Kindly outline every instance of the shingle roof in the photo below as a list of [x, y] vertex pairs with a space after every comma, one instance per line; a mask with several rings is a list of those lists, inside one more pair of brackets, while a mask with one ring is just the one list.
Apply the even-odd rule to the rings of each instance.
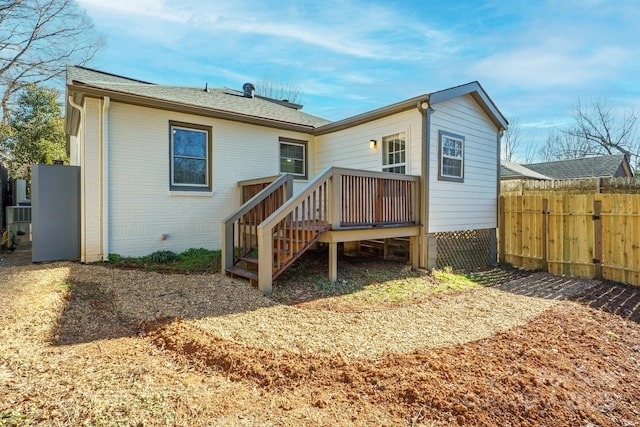
[[500, 175], [501, 179], [523, 178], [543, 180], [550, 180], [554, 178], [547, 176], [529, 169], [525, 166], [509, 162], [503, 160], [501, 162]]
[[622, 154], [620, 155], [609, 155], [577, 159], [529, 164], [523, 165], [528, 169], [550, 177], [552, 179], [572, 179], [592, 177], [604, 177], [625, 176], [621, 168], [626, 156]]
[[85, 86], [157, 100], [226, 112], [252, 117], [305, 126], [317, 127], [331, 122], [283, 105], [276, 100], [272, 101], [258, 97], [248, 98], [243, 96], [243, 92], [225, 88], [210, 88], [207, 92], [201, 88], [157, 85], [137, 80], [76, 66], [67, 66], [67, 86]]

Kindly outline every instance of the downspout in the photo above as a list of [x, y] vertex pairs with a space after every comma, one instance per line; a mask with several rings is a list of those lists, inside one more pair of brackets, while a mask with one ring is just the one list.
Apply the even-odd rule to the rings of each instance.
[[422, 147], [421, 164], [421, 177], [420, 181], [421, 195], [421, 207], [420, 212], [421, 222], [423, 226], [423, 230], [420, 241], [421, 250], [420, 253], [420, 267], [427, 267], [427, 249], [428, 251], [426, 236], [428, 235], [429, 227], [429, 172], [430, 150], [430, 118], [432, 109], [429, 103], [430, 100], [428, 96], [426, 99], [418, 102], [417, 107], [422, 117], [422, 126], [421, 143]]
[[[77, 158], [76, 161], [80, 168], [81, 179], [80, 180], [80, 198], [79, 202], [80, 206], [80, 244], [81, 255], [80, 262], [86, 262], [86, 236], [85, 217], [86, 215], [84, 202], [83, 201], [85, 197], [85, 180], [84, 176], [85, 166], [85, 151], [82, 145], [84, 138], [83, 136], [78, 136]], [[85, 116], [85, 107], [78, 104], [73, 101], [73, 96], [69, 95], [68, 100], [69, 104], [74, 108], [79, 111], [80, 116], [79, 119], [79, 126], [84, 132], [84, 126], [82, 126], [82, 120]]]
[[501, 181], [500, 177], [501, 165], [501, 140], [503, 135], [505, 131], [505, 129], [501, 128], [499, 128], [497, 132], [497, 190], [496, 192], [498, 200], [500, 195]]
[[108, 239], [109, 233], [109, 219], [108, 215], [109, 211], [109, 147], [108, 143], [109, 139], [109, 128], [108, 123], [109, 117], [110, 97], [106, 96], [103, 98], [102, 119], [102, 204], [102, 255], [103, 261], [108, 261], [109, 249]]
[[496, 265], [504, 260], [498, 259], [500, 255], [498, 249], [499, 241], [499, 234], [502, 230], [499, 230], [500, 218], [500, 204], [501, 182], [501, 142], [505, 129], [500, 127], [497, 132], [497, 168], [496, 199], [496, 220], [493, 247], [495, 250], [495, 254], [492, 252], [490, 261]]

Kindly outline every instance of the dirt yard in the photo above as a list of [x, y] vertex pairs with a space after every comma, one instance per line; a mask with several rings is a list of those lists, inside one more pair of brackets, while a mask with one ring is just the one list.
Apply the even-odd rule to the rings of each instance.
[[[272, 298], [266, 298], [248, 284], [217, 275], [160, 274], [66, 263], [0, 267], [0, 425], [48, 425], [383, 426], [499, 425], [504, 426], [631, 426], [640, 425], [640, 292], [635, 288], [535, 273], [485, 274], [482, 285], [468, 289], [416, 295], [397, 303], [387, 299], [360, 301], [355, 290], [323, 298], [323, 286], [295, 285], [296, 275], [281, 280]], [[403, 266], [384, 263], [355, 263], [350, 271], [366, 270], [402, 277], [406, 272]], [[428, 285], [431, 277], [416, 277]]]

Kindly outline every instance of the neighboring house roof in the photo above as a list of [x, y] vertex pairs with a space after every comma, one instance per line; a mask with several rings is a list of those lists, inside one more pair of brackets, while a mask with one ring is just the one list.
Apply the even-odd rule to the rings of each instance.
[[520, 165], [515, 164], [503, 161], [501, 163], [501, 179], [513, 179], [517, 178], [540, 179], [556, 179], [554, 180], [599, 177], [622, 177], [633, 176], [627, 160], [624, 154], [618, 155], [609, 155], [567, 160]]
[[554, 178], [552, 178], [534, 171], [522, 165], [517, 164], [509, 162], [502, 160], [501, 165], [500, 178], [504, 180], [505, 179], [525, 179], [546, 180], [550, 180]]
[[329, 123], [328, 120], [299, 111], [298, 105], [261, 97], [243, 97], [243, 92], [225, 88], [199, 88], [158, 85], [76, 66], [67, 66], [67, 85], [88, 94], [102, 95], [134, 103], [188, 111], [195, 109], [202, 113], [217, 117], [264, 124], [268, 121], [271, 126], [286, 128], [304, 128], [308, 130]]
[[634, 176], [624, 154], [618, 155], [609, 155], [568, 160], [530, 164], [525, 165], [527, 168], [539, 173], [550, 176], [554, 179], [571, 179], [593, 177], [609, 177]]
[[[251, 98], [243, 96], [243, 92], [225, 88], [196, 88], [158, 85], [78, 66], [67, 66], [67, 85], [74, 96], [74, 102], [78, 102], [83, 94], [99, 96], [108, 96], [115, 100], [136, 104], [209, 116], [311, 133], [318, 135], [340, 130], [414, 108], [433, 108], [435, 104], [460, 96], [470, 95], [499, 129], [507, 129], [508, 122], [478, 82], [473, 82], [439, 91], [422, 95], [369, 112], [332, 123], [328, 120], [299, 111], [301, 106], [287, 102], [258, 96]], [[78, 112], [73, 109], [67, 122], [67, 132], [72, 134], [77, 127]]]

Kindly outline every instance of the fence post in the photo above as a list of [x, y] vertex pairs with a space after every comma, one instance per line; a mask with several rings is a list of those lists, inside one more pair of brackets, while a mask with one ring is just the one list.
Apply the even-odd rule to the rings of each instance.
[[505, 252], [506, 248], [505, 239], [506, 234], [505, 225], [505, 196], [500, 196], [499, 203], [499, 247], [498, 262], [503, 264], [506, 262], [505, 257]]
[[548, 216], [549, 212], [548, 207], [548, 199], [544, 198], [542, 200], [542, 211], [541, 242], [542, 247], [541, 250], [542, 259], [541, 262], [541, 267], [543, 271], [548, 271], [548, 256], [547, 252], [548, 240]]
[[594, 256], [593, 261], [595, 268], [595, 278], [600, 280], [603, 278], [602, 271], [602, 223], [601, 218], [602, 200], [594, 200], [593, 214], [594, 226]]

